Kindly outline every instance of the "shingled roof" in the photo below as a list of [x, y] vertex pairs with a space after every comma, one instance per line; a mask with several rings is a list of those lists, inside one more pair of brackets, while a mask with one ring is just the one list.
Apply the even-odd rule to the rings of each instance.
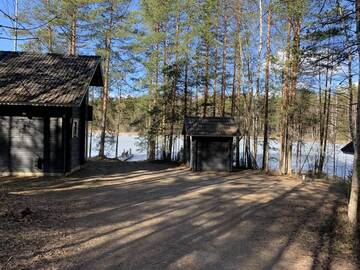
[[90, 85], [91, 86], [102, 86], [103, 82], [100, 64], [100, 57], [96, 56], [66, 56], [58, 54], [42, 54], [22, 52], [0, 52], [0, 104], [15, 105], [36, 105], [59, 106], [79, 106]]
[[183, 133], [190, 136], [196, 136], [219, 137], [232, 137], [238, 134], [239, 130], [233, 118], [227, 117], [208, 117], [204, 118], [196, 117], [186, 117], [184, 120], [184, 126]]

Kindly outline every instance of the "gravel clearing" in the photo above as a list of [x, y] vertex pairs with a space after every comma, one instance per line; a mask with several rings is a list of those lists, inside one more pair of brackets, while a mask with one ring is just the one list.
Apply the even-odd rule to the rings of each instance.
[[[253, 171], [245, 171], [229, 173], [214, 173], [208, 172], [194, 173], [185, 168], [169, 164], [138, 162], [91, 161], [86, 168], [66, 178], [36, 178], [32, 179], [0, 178], [4, 188], [0, 208], [0, 269], [122, 269], [126, 270], [153, 269], [344, 269], [357, 269], [351, 249], [339, 231], [341, 219], [344, 215], [346, 199], [334, 187], [324, 182], [304, 182], [294, 177], [284, 177], [263, 175]], [[28, 206], [30, 213], [21, 214]]]

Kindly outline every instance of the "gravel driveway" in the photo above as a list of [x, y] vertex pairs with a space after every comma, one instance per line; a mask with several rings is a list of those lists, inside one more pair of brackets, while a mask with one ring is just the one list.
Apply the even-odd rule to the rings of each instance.
[[331, 238], [331, 228], [339, 201], [339, 195], [330, 189], [328, 184], [321, 182], [305, 182], [292, 178], [262, 175], [252, 171], [228, 173], [192, 173], [186, 168], [163, 164], [139, 163], [123, 163], [112, 161], [91, 161], [88, 167], [63, 181], [54, 182], [51, 186], [38, 186], [22, 192], [27, 195], [45, 197], [60, 204], [66, 202], [70, 204], [65, 214], [67, 234], [60, 240], [50, 241], [40, 252], [47, 263], [45, 268], [60, 269], [191, 269], [355, 269], [347, 259], [335, 256], [334, 242]]

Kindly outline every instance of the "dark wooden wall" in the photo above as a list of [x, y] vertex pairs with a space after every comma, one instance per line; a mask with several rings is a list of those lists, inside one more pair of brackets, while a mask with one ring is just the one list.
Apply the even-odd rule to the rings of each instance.
[[30, 119], [26, 117], [6, 116], [0, 116], [0, 123], [0, 170], [3, 172], [41, 172], [43, 167], [44, 139], [44, 122], [42, 118], [35, 118]]
[[233, 160], [232, 145], [233, 138], [213, 137], [192, 137], [191, 162], [191, 166], [193, 170], [198, 171], [204, 170], [219, 171], [232, 171], [232, 164]]
[[[87, 127], [86, 123], [87, 105], [87, 95], [83, 101], [80, 107], [73, 107], [72, 110], [71, 118], [65, 119], [69, 122], [66, 129], [68, 134], [67, 135], [70, 141], [70, 148], [67, 150], [71, 152], [69, 157], [70, 159], [69, 169], [71, 170], [75, 168], [80, 166], [86, 162], [86, 139], [87, 133], [86, 131]], [[79, 137], [72, 137], [72, 123], [73, 119], [79, 119]]]
[[62, 142], [63, 144], [62, 133], [62, 125], [63, 121], [62, 118], [45, 118], [44, 121], [48, 125], [49, 129], [48, 131], [44, 130], [44, 134], [47, 135], [47, 131], [49, 136], [50, 137], [45, 137], [44, 144], [47, 148], [44, 152], [44, 155], [49, 154], [44, 158], [45, 162], [44, 171], [51, 173], [58, 173], [63, 171], [64, 164], [63, 159], [63, 149]]
[[[16, 106], [0, 105], [0, 172], [34, 172], [57, 173], [64, 173], [69, 172], [78, 167], [86, 162], [86, 133], [87, 95], [83, 101], [80, 107], [52, 107], [30, 106]], [[79, 118], [79, 137], [72, 137], [72, 119]]]

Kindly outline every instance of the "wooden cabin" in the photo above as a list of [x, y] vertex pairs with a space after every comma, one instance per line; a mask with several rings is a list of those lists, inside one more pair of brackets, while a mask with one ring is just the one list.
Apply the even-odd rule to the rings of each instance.
[[218, 171], [232, 171], [234, 162], [233, 145], [234, 137], [239, 136], [239, 130], [233, 118], [225, 117], [209, 117], [205, 118], [193, 117], [186, 117], [184, 120], [183, 134], [185, 137], [185, 145], [184, 149], [186, 164], [194, 171], [201, 171], [205, 170]]
[[21, 52], [0, 52], [0, 175], [50, 175], [67, 174], [77, 169], [87, 161], [87, 122], [92, 120], [92, 107], [88, 105], [89, 86], [104, 86], [100, 64], [100, 57], [94, 56], [67, 56], [56, 54], [41, 54]]

